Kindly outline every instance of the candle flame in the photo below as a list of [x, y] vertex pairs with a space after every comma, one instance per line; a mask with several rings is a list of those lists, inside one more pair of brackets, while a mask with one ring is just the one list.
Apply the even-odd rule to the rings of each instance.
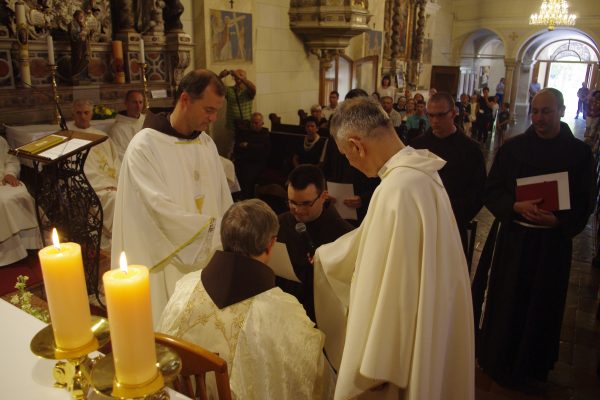
[[53, 245], [57, 251], [61, 249], [58, 234], [56, 228], [53, 228], [52, 233], [52, 239]]
[[122, 251], [120, 255], [120, 270], [125, 273], [129, 272], [128, 271], [128, 266], [126, 256], [124, 251]]

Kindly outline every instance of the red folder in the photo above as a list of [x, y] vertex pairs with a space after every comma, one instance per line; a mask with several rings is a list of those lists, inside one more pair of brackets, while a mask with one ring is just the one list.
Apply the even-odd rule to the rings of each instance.
[[558, 181], [548, 181], [518, 186], [516, 188], [516, 200], [521, 201], [532, 200], [541, 198], [544, 200], [537, 206], [547, 211], [555, 211], [559, 210], [558, 189]]

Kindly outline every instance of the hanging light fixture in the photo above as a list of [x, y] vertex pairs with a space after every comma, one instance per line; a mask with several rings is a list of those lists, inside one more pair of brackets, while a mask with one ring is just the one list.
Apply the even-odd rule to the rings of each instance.
[[539, 13], [531, 14], [529, 25], [548, 25], [548, 30], [552, 31], [557, 26], [571, 26], [575, 25], [576, 17], [574, 14], [569, 14], [569, 6], [566, 0], [543, 0]]

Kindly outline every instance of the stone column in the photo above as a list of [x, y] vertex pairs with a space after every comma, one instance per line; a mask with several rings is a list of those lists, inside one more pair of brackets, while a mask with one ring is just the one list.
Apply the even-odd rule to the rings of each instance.
[[[513, 66], [512, 83], [510, 89], [511, 89], [510, 94], [510, 106], [509, 110], [511, 115], [511, 121], [514, 121], [516, 118], [516, 114], [515, 110], [516, 104], [516, 100], [519, 87], [519, 74], [514, 73], [515, 69], [520, 66], [521, 62], [516, 62]], [[508, 79], [504, 80], [507, 81]]]
[[511, 96], [512, 84], [513, 80], [514, 68], [516, 63], [516, 59], [504, 58], [505, 68], [505, 77], [504, 102], [506, 102]]
[[475, 88], [475, 75], [477, 75], [473, 72], [471, 72], [470, 74], [469, 72], [468, 91], [470, 97], [473, 93]]

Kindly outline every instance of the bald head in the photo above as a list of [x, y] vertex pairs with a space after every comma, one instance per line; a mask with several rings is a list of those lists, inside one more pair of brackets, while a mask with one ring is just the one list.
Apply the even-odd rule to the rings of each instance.
[[537, 135], [541, 138], [548, 139], [556, 137], [560, 132], [560, 121], [564, 114], [565, 109], [563, 96], [561, 92], [553, 88], [545, 88], [538, 92], [533, 99], [532, 104], [532, 125]]

